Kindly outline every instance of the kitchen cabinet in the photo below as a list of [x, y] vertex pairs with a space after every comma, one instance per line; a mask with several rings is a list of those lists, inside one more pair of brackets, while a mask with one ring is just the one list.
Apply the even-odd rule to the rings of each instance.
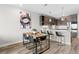
[[40, 16], [40, 25], [56, 25], [56, 19], [54, 17], [46, 16]]

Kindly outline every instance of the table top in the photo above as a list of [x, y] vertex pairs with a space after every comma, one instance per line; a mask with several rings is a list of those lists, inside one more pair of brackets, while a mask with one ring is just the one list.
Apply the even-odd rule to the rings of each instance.
[[46, 34], [39, 32], [25, 32], [27, 33], [23, 33], [31, 36], [33, 36], [35, 38], [39, 37], [46, 36]]

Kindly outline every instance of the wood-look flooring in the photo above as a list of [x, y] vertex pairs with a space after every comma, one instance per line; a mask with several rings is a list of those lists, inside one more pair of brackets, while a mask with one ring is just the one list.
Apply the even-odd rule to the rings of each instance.
[[[66, 45], [64, 46], [59, 46], [58, 43], [59, 42], [51, 41], [50, 45], [50, 49], [44, 52], [43, 54], [78, 54], [79, 52], [79, 39], [73, 39], [72, 44], [71, 46]], [[16, 44], [9, 46], [1, 48], [0, 49], [0, 54], [32, 54], [32, 50], [27, 49], [25, 45], [24, 47], [22, 43], [17, 43], [19, 44]]]

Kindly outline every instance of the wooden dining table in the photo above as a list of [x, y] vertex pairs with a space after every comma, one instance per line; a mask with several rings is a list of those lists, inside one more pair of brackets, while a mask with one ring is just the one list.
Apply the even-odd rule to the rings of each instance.
[[[37, 48], [38, 46], [37, 46], [37, 42], [39, 40], [39, 41], [42, 41], [42, 39], [41, 39], [42, 37], [47, 37], [49, 35], [40, 32], [27, 32], [23, 34], [29, 35], [32, 36], [35, 41], [35, 42], [33, 43], [35, 45], [35, 48], [34, 49], [35, 52], [34, 52], [34, 54], [38, 54], [38, 51], [37, 51], [38, 49]], [[40, 52], [39, 53], [42, 53], [50, 48], [50, 39], [45, 38], [45, 40], [47, 40], [48, 41], [48, 45], [47, 46], [49, 47], [46, 49]], [[47, 44], [47, 43], [46, 44]]]
[[48, 35], [40, 32], [27, 32], [24, 34], [32, 36], [33, 38], [42, 37], [40, 36], [44, 36]]

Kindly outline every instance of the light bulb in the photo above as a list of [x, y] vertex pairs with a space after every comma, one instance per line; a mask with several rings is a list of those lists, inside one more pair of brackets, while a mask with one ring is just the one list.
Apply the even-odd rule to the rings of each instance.
[[49, 19], [49, 22], [53, 21], [51, 20], [53, 19]]
[[61, 20], [64, 21], [64, 18], [62, 16]]

